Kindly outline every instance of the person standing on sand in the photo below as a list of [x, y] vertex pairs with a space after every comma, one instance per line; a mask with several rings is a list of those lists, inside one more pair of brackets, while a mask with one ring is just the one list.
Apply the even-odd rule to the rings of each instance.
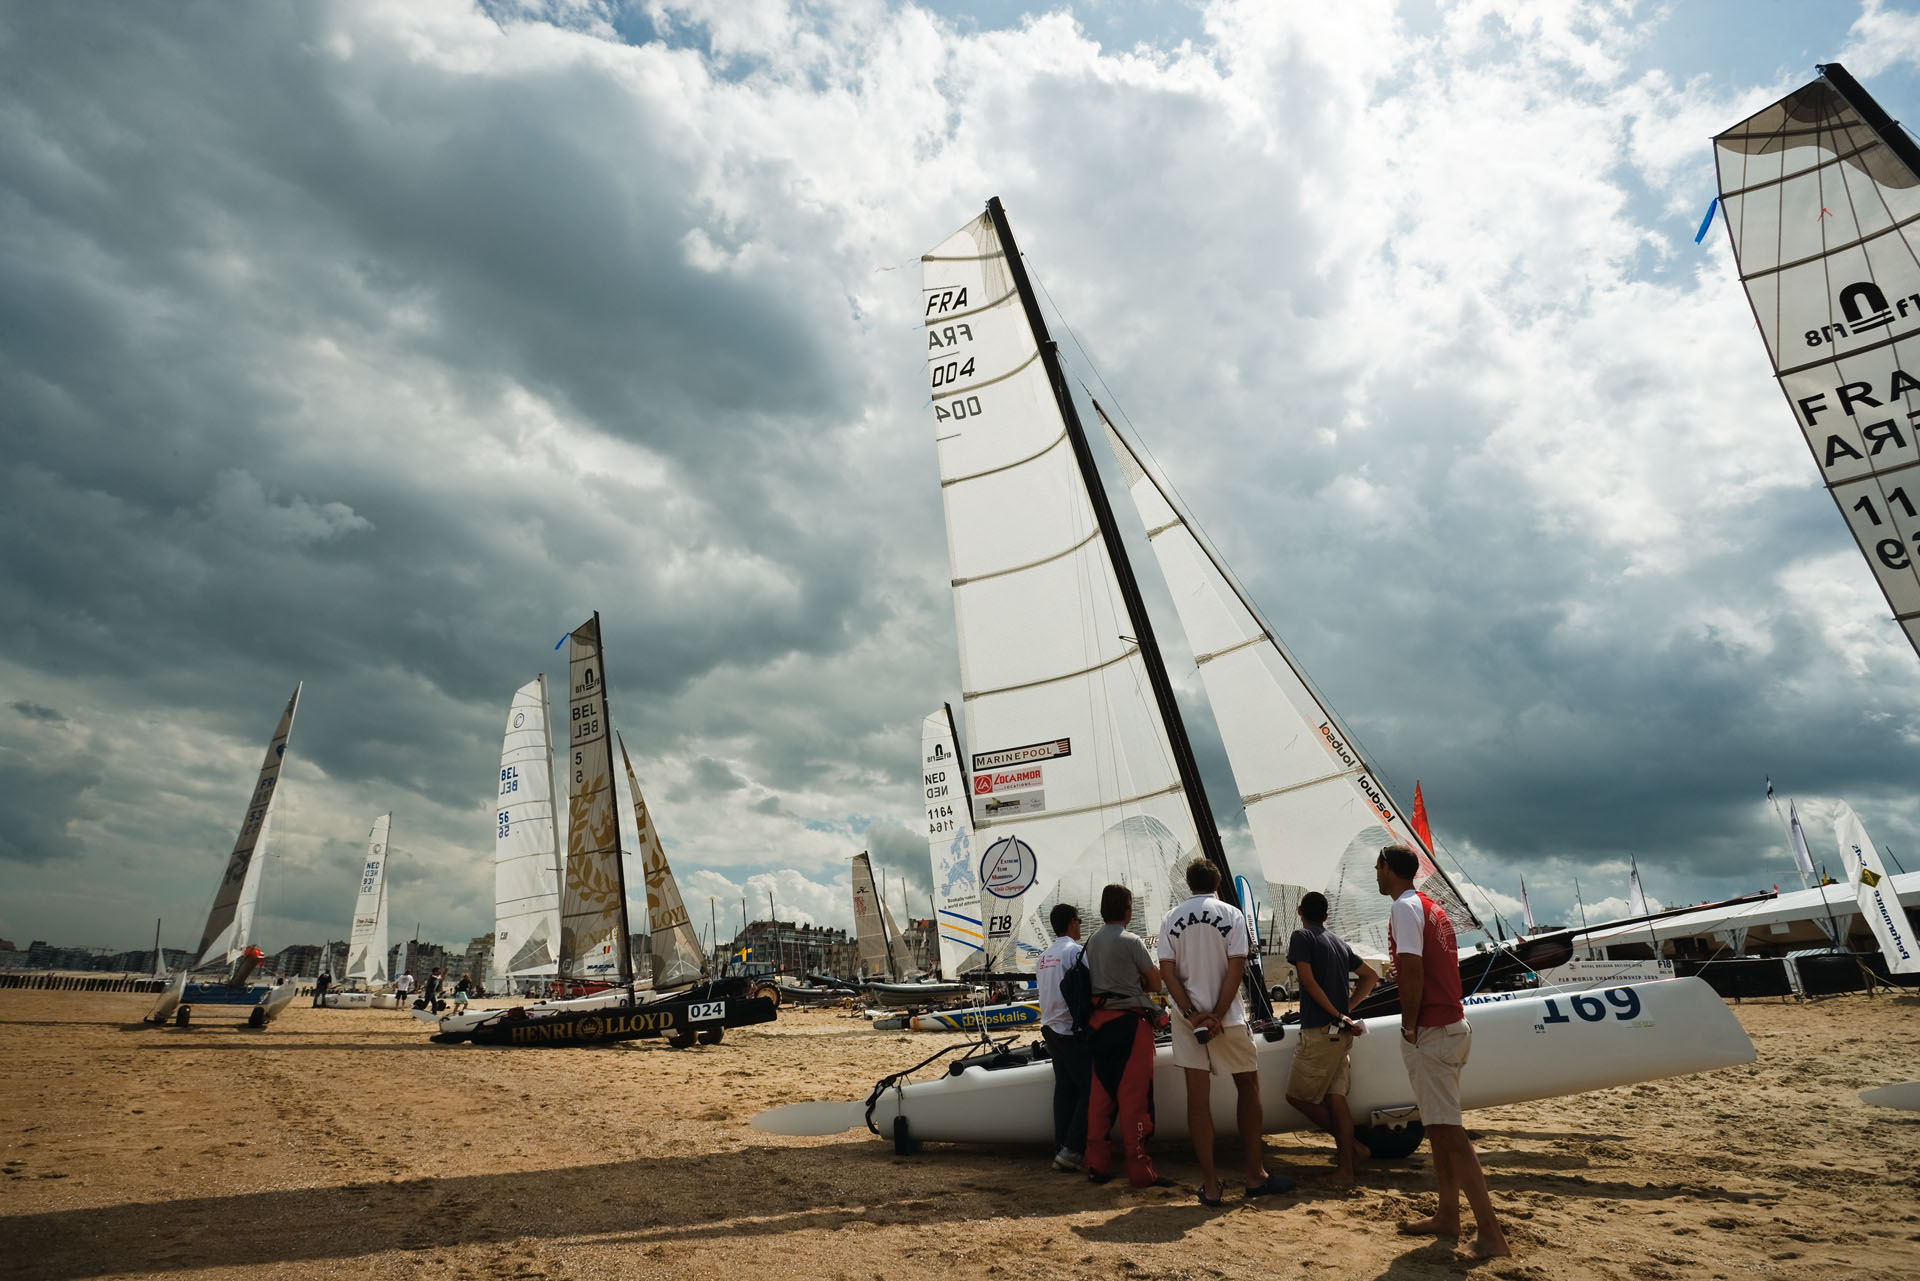
[[410, 1008], [413, 985], [413, 977], [411, 972], [402, 972], [397, 979], [395, 990], [396, 1002], [396, 1008], [404, 1011]]
[[[1350, 1082], [1350, 1049], [1352, 1038], [1365, 1032], [1365, 1023], [1349, 1018], [1348, 1011], [1365, 1000], [1378, 981], [1378, 974], [1343, 941], [1324, 925], [1329, 909], [1326, 897], [1317, 891], [1303, 895], [1297, 910], [1302, 926], [1290, 936], [1286, 957], [1298, 975], [1301, 994], [1300, 1034], [1286, 1090], [1287, 1102], [1336, 1140], [1336, 1183], [1353, 1184], [1356, 1174], [1356, 1156], [1360, 1154], [1346, 1097]], [[1358, 973], [1358, 983], [1349, 991], [1349, 976]]]
[[331, 976], [329, 971], [322, 969], [316, 980], [313, 998], [313, 1008], [325, 1008], [324, 1004], [326, 995], [331, 985]]
[[1256, 1053], [1239, 991], [1252, 945], [1245, 917], [1239, 909], [1215, 896], [1221, 879], [1217, 867], [1204, 859], [1189, 864], [1184, 875], [1192, 895], [1166, 914], [1159, 931], [1159, 951], [1162, 974], [1177, 1016], [1172, 1020], [1172, 1058], [1185, 1074], [1188, 1126], [1203, 1178], [1197, 1194], [1203, 1205], [1220, 1206], [1225, 1188], [1215, 1169], [1215, 1134], [1210, 1103], [1210, 1078], [1217, 1069], [1231, 1075], [1236, 1092], [1236, 1119], [1242, 1147], [1245, 1196], [1251, 1198], [1282, 1194], [1295, 1188], [1294, 1180], [1270, 1174], [1264, 1165], [1263, 1124]]
[[1142, 940], [1124, 929], [1132, 914], [1132, 893], [1125, 885], [1109, 884], [1103, 888], [1100, 903], [1103, 925], [1083, 945], [1095, 1004], [1090, 1024], [1089, 1048], [1091, 1063], [1085, 1158], [1089, 1181], [1104, 1184], [1114, 1176], [1111, 1135], [1117, 1112], [1129, 1182], [1135, 1187], [1171, 1186], [1172, 1181], [1157, 1174], [1145, 1146], [1154, 1129], [1152, 1094], [1154, 1043], [1152, 1020], [1156, 1013], [1147, 992], [1161, 989], [1161, 976]]
[[1043, 1035], [1054, 1073], [1053, 1113], [1055, 1146], [1054, 1168], [1065, 1173], [1084, 1170], [1090, 1067], [1087, 1030], [1078, 1027], [1061, 989], [1061, 980], [1082, 956], [1081, 921], [1077, 907], [1062, 902], [1052, 907], [1049, 920], [1056, 937], [1034, 964]]
[[1484, 1174], [1463, 1124], [1458, 1076], [1470, 1053], [1470, 1028], [1464, 1014], [1454, 928], [1442, 908], [1413, 887], [1420, 866], [1417, 854], [1405, 845], [1384, 846], [1375, 866], [1379, 891], [1394, 900], [1389, 921], [1389, 952], [1400, 995], [1402, 1055], [1433, 1157], [1438, 1193], [1437, 1213], [1425, 1219], [1400, 1222], [1398, 1231], [1408, 1235], [1458, 1236], [1461, 1227], [1459, 1197], [1464, 1190], [1477, 1224], [1472, 1250], [1479, 1257], [1509, 1256], [1511, 1250], [1493, 1210]]
[[435, 966], [424, 983], [423, 995], [428, 1011], [437, 1013], [441, 1007], [441, 999], [443, 983], [441, 970]]

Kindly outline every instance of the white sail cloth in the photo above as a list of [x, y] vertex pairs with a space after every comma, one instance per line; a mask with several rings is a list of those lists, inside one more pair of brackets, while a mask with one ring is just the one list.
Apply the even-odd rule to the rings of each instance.
[[1920, 394], [1920, 180], [1894, 143], [1910, 143], [1870, 124], [1837, 85], [1872, 105], [1840, 68], [1830, 72], [1714, 138], [1721, 202], [1741, 278], [1781, 387], [1833, 497], [1899, 621], [1920, 651], [1920, 441], [1915, 433]]
[[1420, 854], [1419, 888], [1444, 906], [1459, 930], [1477, 928], [1478, 921], [1438, 868], [1404, 815], [1345, 730], [1312, 690], [1292, 658], [1246, 601], [1125, 440], [1101, 412], [1102, 424], [1170, 591], [1223, 739], [1265, 878], [1275, 894], [1293, 896], [1315, 889], [1329, 897], [1328, 926], [1364, 955], [1386, 955], [1389, 901], [1379, 894], [1374, 869], [1381, 847], [1403, 843]]
[[559, 978], [627, 985], [632, 979], [621, 846], [611, 757], [612, 735], [605, 695], [605, 682], [598, 614], [571, 633], [569, 644], [569, 739], [567, 753], [569, 800], [568, 848], [561, 911]]
[[495, 836], [495, 934], [489, 986], [498, 992], [508, 990], [513, 979], [552, 978], [557, 972], [563, 839], [556, 799], [549, 701], [544, 675], [540, 675], [514, 692], [508, 711], [499, 768]]
[[1856, 896], [1860, 912], [1872, 930], [1891, 973], [1920, 973], [1920, 946], [1916, 941], [1908, 918], [1872, 842], [1855, 812], [1843, 801], [1836, 819], [1836, 834], [1841, 858]]
[[698, 982], [707, 969], [704, 951], [694, 930], [622, 740], [619, 745], [629, 784], [638, 834], [638, 848], [644, 871], [647, 898], [653, 990], [661, 991]]
[[981, 215], [923, 257], [923, 318], [957, 627], [977, 845], [1015, 838], [1032, 853], [1010, 864], [1032, 883], [1015, 889], [1024, 908], [1016, 925], [1019, 960], [1027, 968], [1050, 937], [1044, 918], [1054, 902], [1072, 901], [1090, 916], [1099, 886], [1114, 880], [1134, 889], [1138, 928], [1176, 903], [1173, 870], [1199, 851], [1196, 828], [1113, 569], [1052, 387], [990, 215]]
[[361, 872], [353, 917], [350, 923], [348, 954], [345, 978], [371, 984], [385, 983], [388, 978], [388, 918], [385, 885], [392, 816], [391, 811], [376, 818], [370, 831], [365, 861]]
[[923, 722], [923, 784], [941, 974], [949, 980], [981, 966], [985, 961], [982, 910], [977, 873], [970, 800], [953, 735], [949, 712], [945, 709], [927, 715]]
[[212, 906], [191, 970], [215, 963], [228, 964], [249, 944], [269, 835], [273, 805], [301, 689], [297, 684], [269, 743], [242, 824]]

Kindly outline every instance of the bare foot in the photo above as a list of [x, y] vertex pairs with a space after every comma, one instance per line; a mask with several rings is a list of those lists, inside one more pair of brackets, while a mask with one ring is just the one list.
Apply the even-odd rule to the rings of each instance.
[[1362, 1161], [1368, 1160], [1372, 1158], [1373, 1154], [1368, 1146], [1355, 1139], [1354, 1146], [1357, 1160]]
[[1492, 1234], [1477, 1233], [1471, 1245], [1471, 1254], [1477, 1258], [1490, 1258], [1511, 1256], [1512, 1251], [1503, 1234], [1497, 1228]]
[[1436, 1216], [1410, 1221], [1403, 1221], [1397, 1225], [1398, 1232], [1404, 1235], [1425, 1236], [1458, 1236], [1460, 1227], [1457, 1222], [1449, 1223], [1443, 1222]]

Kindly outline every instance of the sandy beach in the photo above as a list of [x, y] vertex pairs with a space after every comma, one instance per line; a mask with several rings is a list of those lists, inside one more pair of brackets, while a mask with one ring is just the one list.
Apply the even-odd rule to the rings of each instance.
[[[785, 1012], [775, 1025], [734, 1031], [721, 1046], [677, 1052], [654, 1040], [589, 1050], [495, 1050], [430, 1045], [422, 1025], [400, 1013], [292, 1010], [262, 1033], [213, 1015], [190, 1030], [140, 1026], [147, 996], [0, 992], [0, 1142], [5, 1145], [0, 1277], [722, 1277], [1206, 1277], [1821, 1278], [1909, 1278], [1920, 1270], [1920, 1114], [1866, 1105], [1859, 1090], [1920, 1077], [1920, 997], [1844, 997], [1811, 1004], [1749, 1003], [1736, 1011], [1760, 1052], [1754, 1065], [1468, 1116], [1517, 1257], [1475, 1265], [1451, 1242], [1400, 1238], [1392, 1221], [1432, 1206], [1429, 1156], [1370, 1166], [1357, 1191], [1327, 1183], [1330, 1144], [1317, 1135], [1270, 1136], [1272, 1167], [1301, 1179], [1296, 1195], [1208, 1211], [1184, 1187], [1140, 1193], [1051, 1172], [1042, 1151], [982, 1151], [935, 1144], [910, 1159], [863, 1132], [809, 1139], [771, 1137], [748, 1126], [757, 1111], [790, 1101], [863, 1095], [874, 1078], [930, 1054], [939, 1037], [879, 1032], [836, 1012]], [[1197, 1177], [1184, 1143], [1162, 1144], [1162, 1167], [1185, 1186]]]

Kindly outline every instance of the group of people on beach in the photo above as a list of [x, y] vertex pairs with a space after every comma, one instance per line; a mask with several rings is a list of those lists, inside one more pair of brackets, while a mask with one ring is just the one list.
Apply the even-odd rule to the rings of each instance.
[[[1050, 913], [1055, 938], [1035, 964], [1043, 1033], [1054, 1069], [1055, 1168], [1105, 1184], [1115, 1176], [1115, 1120], [1122, 1167], [1134, 1187], [1172, 1186], [1155, 1167], [1145, 1145], [1153, 1132], [1152, 1089], [1155, 1026], [1162, 1015], [1149, 994], [1164, 990], [1171, 1013], [1172, 1059], [1185, 1075], [1188, 1125], [1202, 1180], [1195, 1193], [1204, 1205], [1221, 1206], [1227, 1188], [1216, 1167], [1210, 1091], [1215, 1072], [1232, 1078], [1246, 1198], [1291, 1192], [1295, 1182], [1266, 1169], [1256, 1051], [1240, 989], [1253, 945], [1244, 913], [1218, 897], [1220, 873], [1203, 859], [1185, 869], [1189, 895], [1160, 922], [1157, 965], [1140, 937], [1128, 931], [1134, 896], [1124, 885], [1106, 885], [1099, 904], [1102, 925], [1083, 941], [1079, 909], [1060, 903]], [[1406, 845], [1383, 847], [1375, 864], [1378, 889], [1393, 900], [1389, 921], [1389, 958], [1399, 995], [1402, 1058], [1432, 1153], [1440, 1203], [1434, 1215], [1398, 1225], [1408, 1235], [1458, 1236], [1461, 1228], [1460, 1195], [1464, 1193], [1475, 1218], [1474, 1252], [1485, 1257], [1510, 1254], [1475, 1151], [1462, 1123], [1459, 1083], [1472, 1035], [1464, 1014], [1454, 929], [1443, 908], [1414, 887], [1419, 857]], [[1381, 976], [1326, 926], [1328, 900], [1317, 891], [1302, 896], [1286, 956], [1298, 975], [1301, 1012], [1286, 1101], [1335, 1139], [1335, 1182], [1353, 1184], [1358, 1161], [1371, 1155], [1356, 1139], [1348, 1101], [1351, 1044], [1368, 1028], [1352, 1016]]]

